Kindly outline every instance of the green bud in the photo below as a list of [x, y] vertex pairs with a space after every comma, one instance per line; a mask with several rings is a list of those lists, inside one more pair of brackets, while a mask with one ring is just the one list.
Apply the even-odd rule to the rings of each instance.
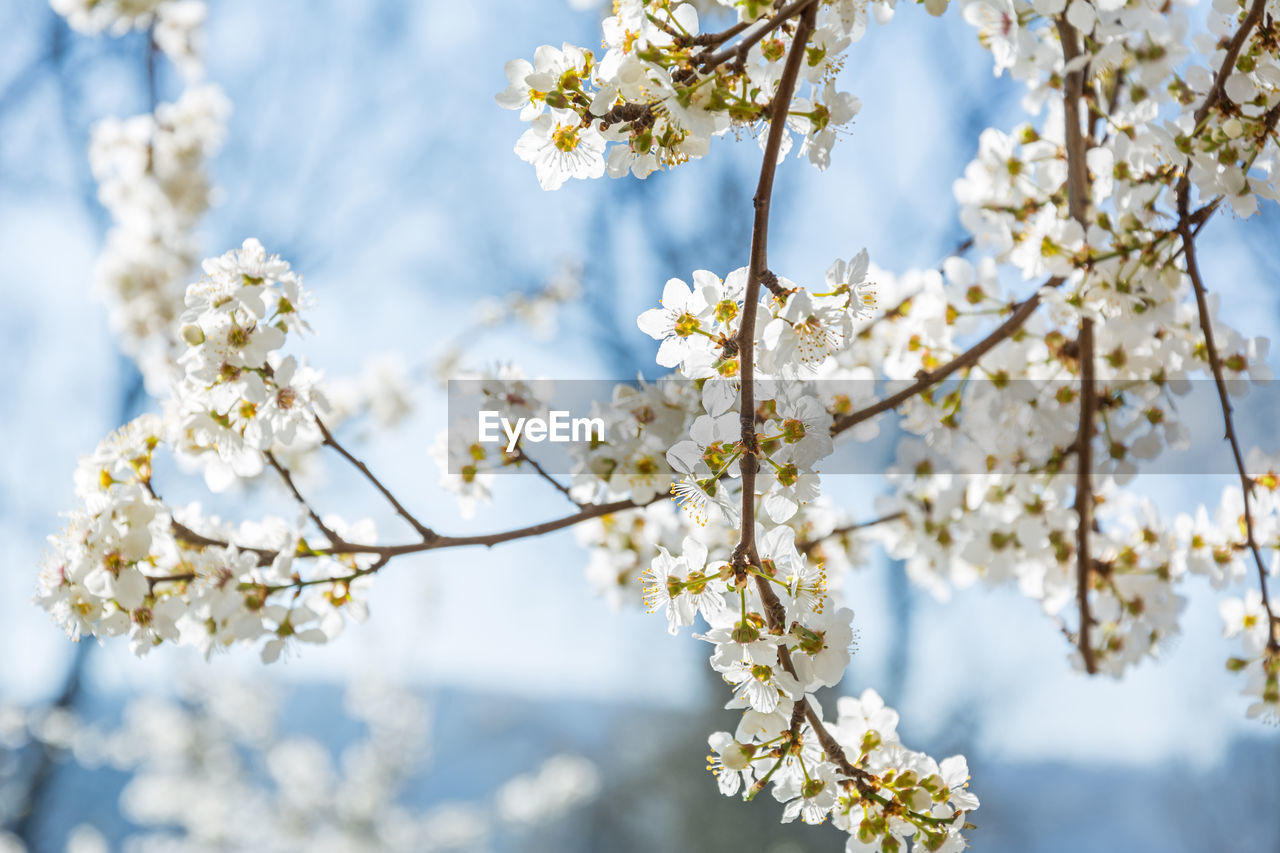
[[749, 621], [744, 620], [737, 623], [732, 632], [732, 638], [736, 643], [745, 644], [753, 642], [759, 639], [760, 635], [759, 629]]

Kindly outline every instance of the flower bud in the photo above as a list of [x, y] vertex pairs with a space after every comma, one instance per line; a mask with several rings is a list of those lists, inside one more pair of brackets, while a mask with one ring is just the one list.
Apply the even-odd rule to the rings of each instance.
[[180, 329], [180, 337], [190, 346], [197, 346], [201, 344], [205, 341], [205, 336], [203, 331], [200, 326], [196, 324], [189, 323], [183, 325]]

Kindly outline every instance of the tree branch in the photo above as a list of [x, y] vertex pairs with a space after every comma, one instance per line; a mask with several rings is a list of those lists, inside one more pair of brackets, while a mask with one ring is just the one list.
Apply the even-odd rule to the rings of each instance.
[[[793, 0], [793, 2], [779, 10], [775, 15], [767, 19], [765, 25], [752, 32], [748, 33], [737, 43], [705, 56], [700, 55], [693, 58], [694, 63], [705, 68], [713, 68], [731, 59], [743, 61], [751, 47], [788, 20], [798, 14], [816, 9], [817, 0]], [[807, 35], [803, 41], [807, 44]], [[780, 81], [779, 92], [782, 85]]]
[[[1081, 379], [1079, 424], [1076, 443], [1077, 465], [1075, 508], [1078, 517], [1077, 538], [1077, 598], [1080, 622], [1077, 641], [1086, 672], [1091, 675], [1097, 672], [1096, 658], [1089, 637], [1091, 622], [1089, 591], [1092, 570], [1091, 545], [1094, 498], [1092, 488], [1092, 443], [1097, 405], [1094, 348], [1094, 320], [1085, 315], [1081, 320], [1077, 340]], [[1088, 145], [1081, 127], [1080, 104], [1084, 94], [1084, 68], [1076, 68], [1067, 74], [1064, 83], [1064, 140], [1068, 172], [1067, 182], [1069, 214], [1087, 235], [1090, 198], [1087, 158]], [[1065, 62], [1069, 65], [1081, 56], [1078, 31], [1062, 16], [1056, 22]]]
[[[576, 525], [581, 522], [617, 512], [646, 507], [668, 496], [660, 493], [647, 501], [622, 500], [608, 503], [587, 505], [575, 513], [532, 525], [492, 533], [461, 536], [447, 536], [435, 534], [429, 540], [392, 545], [379, 545], [345, 542], [324, 548], [301, 551], [295, 556], [304, 557], [352, 555], [373, 555], [390, 558], [441, 549], [472, 546], [490, 547], [507, 542], [534, 537]], [[201, 535], [175, 521], [171, 524], [177, 539], [199, 547], [232, 547], [257, 554], [262, 564], [270, 563], [278, 554], [277, 550], [250, 548]]]
[[265, 451], [264, 455], [268, 462], [280, 475], [289, 490], [295, 499], [306, 511], [314, 523], [327, 538], [332, 545], [340, 545], [345, 544], [344, 540], [324, 522], [315, 510], [302, 495], [296, 486], [289, 471], [281, 465], [273, 454], [269, 451]]
[[171, 520], [170, 527], [176, 539], [185, 543], [199, 547], [234, 547], [238, 550], [257, 554], [262, 564], [268, 564], [277, 556], [277, 552], [266, 549], [247, 547], [237, 545], [205, 536], [197, 532], [175, 520]]
[[[741, 385], [740, 395], [741, 439], [745, 451], [740, 462], [742, 482], [742, 530], [732, 561], [741, 582], [747, 561], [758, 569], [762, 566], [755, 543], [755, 475], [758, 468], [758, 445], [755, 432], [754, 369], [755, 322], [761, 287], [767, 272], [767, 240], [772, 191], [781, 142], [786, 131], [785, 113], [779, 114], [778, 107], [786, 108], [793, 94], [804, 52], [816, 18], [816, 5], [806, 5], [787, 55], [775, 97], [757, 191], [753, 200], [755, 212], [744, 306], [738, 337]], [[827, 755], [864, 792], [874, 796], [871, 775], [850, 763], [839, 744], [803, 697], [797, 699], [792, 721], [795, 728], [802, 713], [807, 717]], [[785, 608], [763, 574], [754, 575], [769, 632], [781, 636], [787, 631]], [[787, 647], [781, 643], [778, 648], [779, 659], [785, 670], [795, 678], [796, 672]]]
[[1247, 544], [1253, 556], [1257, 571], [1262, 604], [1268, 617], [1268, 650], [1274, 654], [1280, 651], [1279, 623], [1269, 598], [1267, 583], [1268, 574], [1256, 540], [1252, 507], [1254, 482], [1248, 475], [1236, 429], [1223, 370], [1222, 359], [1215, 340], [1207, 298], [1207, 293], [1198, 264], [1194, 236], [1188, 211], [1189, 206], [1188, 189], [1180, 186], [1178, 195], [1179, 231], [1182, 238], [1187, 271], [1192, 283], [1196, 299], [1200, 326], [1204, 336], [1207, 355], [1217, 390], [1225, 427], [1225, 437], [1231, 448], [1243, 495], [1245, 529]]
[[902, 519], [906, 513], [897, 512], [865, 521], [853, 523], [836, 527], [826, 534], [818, 536], [811, 540], [796, 543], [797, 550], [806, 557], [824, 541], [883, 524], [888, 523]]
[[1253, 0], [1244, 19], [1228, 44], [1223, 62], [1216, 72], [1214, 81], [1203, 103], [1194, 113], [1194, 125], [1197, 129], [1211, 110], [1221, 99], [1224, 93], [1225, 81], [1235, 69], [1235, 65], [1245, 41], [1252, 30], [1261, 20], [1266, 4], [1266, 0]]
[[438, 537], [436, 533], [413, 516], [381, 482], [364, 463], [357, 459], [338, 442], [321, 420], [317, 417], [315, 421], [323, 437], [323, 443], [331, 447], [358, 470], [383, 496], [400, 516], [412, 526], [422, 537], [424, 542], [428, 542]]
[[[1016, 306], [1011, 316], [979, 342], [944, 365], [932, 371], [921, 371], [913, 384], [862, 409], [835, 418], [831, 428], [832, 436], [836, 435], [884, 412], [891, 410], [943, 380], [957, 371], [974, 365], [988, 352], [998, 344], [1014, 335], [1025, 323], [1038, 307], [1042, 298], [1038, 291]], [[1058, 288], [1064, 280], [1058, 276], [1047, 281], [1041, 288]]]
[[[744, 452], [739, 463], [742, 483], [742, 528], [739, 542], [733, 552], [733, 565], [741, 569], [754, 549], [755, 516], [755, 478], [758, 467], [758, 444], [755, 433], [754, 370], [755, 327], [761, 286], [767, 270], [767, 249], [769, 218], [775, 173], [786, 128], [785, 111], [793, 96], [806, 46], [816, 18], [816, 5], [811, 3], [805, 6], [785, 62], [775, 95], [757, 189], [753, 199], [754, 217], [746, 289], [740, 326], [737, 338], [739, 354], [741, 440]], [[777, 114], [779, 104], [784, 112]]]
[[1093, 524], [1092, 461], [1092, 444], [1096, 403], [1093, 320], [1085, 317], [1081, 322], [1078, 340], [1081, 375], [1080, 413], [1077, 440], [1077, 470], [1075, 506], [1078, 517], [1077, 542], [1077, 595], [1080, 623], [1077, 639], [1086, 672], [1096, 674], [1097, 664], [1089, 636], [1091, 618], [1088, 594], [1092, 568], [1091, 545], [1090, 538]]
[[559, 481], [548, 472], [532, 457], [527, 454], [522, 445], [517, 444], [517, 454], [515, 458], [517, 462], [526, 462], [534, 469], [535, 473], [562, 494], [576, 506], [584, 506], [573, 497], [569, 488]]

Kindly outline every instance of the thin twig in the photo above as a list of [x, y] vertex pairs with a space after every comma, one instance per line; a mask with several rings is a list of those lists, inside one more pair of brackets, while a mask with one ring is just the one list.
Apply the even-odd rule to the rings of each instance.
[[280, 464], [274, 455], [269, 451], [265, 451], [264, 455], [268, 462], [280, 475], [289, 490], [295, 499], [306, 511], [314, 523], [333, 545], [338, 545], [346, 544], [344, 540], [324, 522], [320, 516], [299, 491], [289, 471]]
[[390, 491], [371, 471], [366, 464], [356, 458], [339, 443], [320, 419], [316, 418], [316, 423], [323, 437], [323, 443], [331, 447], [358, 470], [383, 496], [400, 516], [412, 526], [422, 537], [425, 543], [431, 541], [437, 537], [436, 533], [413, 516]]
[[237, 550], [256, 554], [264, 564], [270, 563], [279, 553], [268, 549], [236, 545], [200, 534], [176, 520], [171, 520], [170, 526], [175, 538], [182, 542], [199, 547], [235, 547]]
[[908, 400], [920, 394], [957, 371], [974, 365], [995, 346], [1018, 332], [1041, 303], [1041, 291], [1046, 288], [1052, 289], [1060, 286], [1065, 279], [1056, 277], [1047, 281], [1040, 289], [1018, 305], [1007, 319], [984, 338], [946, 364], [931, 371], [920, 371], [914, 384], [857, 411], [839, 416], [833, 422], [830, 433], [834, 436], [886, 411], [892, 410]]
[[700, 34], [693, 37], [692, 41], [694, 45], [709, 49], [715, 47], [736, 36], [747, 29], [755, 23], [754, 21], [739, 21], [739, 22], [717, 33]]
[[[354, 555], [376, 555], [391, 558], [441, 549], [474, 546], [490, 547], [503, 543], [534, 537], [576, 525], [585, 521], [614, 513], [646, 507], [668, 497], [660, 492], [645, 502], [622, 500], [608, 503], [587, 505], [575, 513], [532, 525], [485, 534], [461, 536], [447, 536], [435, 534], [429, 540], [391, 545], [380, 545], [345, 542], [327, 547], [300, 551], [296, 556], [305, 557]], [[175, 521], [171, 524], [177, 539], [198, 547], [232, 547], [257, 554], [262, 564], [270, 563], [280, 552], [268, 549], [243, 547], [233, 543], [201, 535]]]
[[1204, 101], [1194, 114], [1194, 125], [1197, 129], [1211, 110], [1223, 97], [1226, 79], [1233, 73], [1242, 47], [1249, 34], [1261, 20], [1266, 4], [1266, 0], [1253, 0], [1248, 12], [1227, 46], [1223, 62], [1216, 72], [1214, 81]]
[[695, 63], [705, 68], [713, 68], [729, 60], [743, 60], [751, 47], [789, 19], [815, 8], [818, 0], [795, 0], [780, 10], [773, 16], [765, 20], [765, 24], [753, 32], [749, 32], [737, 43], [705, 56], [699, 55], [692, 58]]
[[1262, 603], [1268, 618], [1268, 650], [1274, 654], [1280, 651], [1279, 622], [1270, 602], [1267, 583], [1268, 574], [1256, 540], [1252, 507], [1254, 482], [1248, 475], [1236, 429], [1220, 353], [1214, 336], [1206, 289], [1198, 264], [1194, 236], [1191, 231], [1188, 192], [1182, 189], [1178, 194], [1179, 230], [1182, 237], [1187, 270], [1192, 283], [1196, 299], [1200, 326], [1204, 336], [1206, 351], [1218, 394], [1225, 427], [1225, 437], [1231, 448], [1243, 495], [1245, 529], [1247, 542], [1256, 566]]
[[796, 542], [796, 548], [802, 555], [807, 556], [823, 542], [830, 539], [850, 534], [855, 532], [902, 519], [906, 513], [900, 511], [865, 521], [852, 523], [836, 527], [826, 534], [818, 536], [811, 540]]
[[545, 470], [543, 466], [525, 452], [523, 446], [517, 444], [517, 454], [515, 458], [517, 462], [527, 462], [534, 470], [536, 474], [552, 486], [576, 506], [582, 507], [584, 505], [573, 497], [570, 489]]

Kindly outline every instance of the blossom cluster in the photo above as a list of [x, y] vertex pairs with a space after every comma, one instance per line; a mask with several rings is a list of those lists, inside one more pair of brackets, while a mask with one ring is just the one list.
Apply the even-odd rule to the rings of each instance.
[[[710, 765], [724, 794], [753, 798], [767, 786], [784, 807], [782, 820], [817, 824], [829, 819], [851, 835], [850, 846], [892, 850], [913, 835], [928, 850], [958, 850], [964, 848], [965, 815], [978, 807], [978, 799], [968, 791], [967, 765], [959, 755], [940, 762], [900, 746], [896, 731], [897, 715], [870, 689], [859, 699], [841, 698], [835, 727], [828, 732], [814, 691], [840, 683], [850, 658], [852, 611], [829, 605], [824, 567], [808, 560], [796, 546], [794, 528], [780, 526], [756, 531], [760, 567], [736, 568], [724, 560], [708, 561], [709, 551], [698, 538], [685, 537], [677, 557], [661, 546], [646, 576], [646, 599], [651, 610], [664, 610], [672, 634], [701, 616], [710, 629], [696, 637], [714, 645], [711, 664], [733, 691], [727, 708], [743, 710], [736, 732], [716, 732], [710, 736]], [[774, 586], [781, 601], [781, 620], [758, 590], [761, 585]]]
[[[176, 696], [140, 694], [127, 701], [120, 722], [106, 727], [66, 709], [0, 705], [0, 747], [14, 751], [30, 743], [63, 753], [88, 770], [107, 769], [127, 776], [118, 804], [131, 826], [123, 849], [183, 851], [189, 853], [234, 849], [276, 850], [421, 851], [473, 849], [490, 843], [497, 833], [510, 836], [558, 820], [598, 795], [601, 775], [592, 761], [572, 753], [551, 754], [541, 765], [509, 778], [489, 794], [424, 807], [415, 803], [417, 783], [432, 771], [432, 704], [410, 691], [394, 688], [369, 675], [347, 684], [336, 713], [354, 732], [340, 750], [298, 729], [283, 712], [285, 695], [258, 680], [208, 679], [202, 684], [179, 682]], [[68, 840], [68, 853], [92, 853], [110, 848], [88, 814]], [[0, 831], [0, 849], [20, 853], [27, 850], [16, 837]], [[0, 782], [16, 788], [12, 761], [0, 768]]]
[[[1188, 429], [1179, 402], [1194, 377], [1225, 379], [1223, 394], [1269, 378], [1266, 338], [1251, 338], [1226, 325], [1189, 259], [1197, 222], [1225, 205], [1241, 218], [1255, 214], [1259, 200], [1276, 198], [1273, 137], [1280, 106], [1277, 44], [1267, 27], [1256, 26], [1265, 4], [1216, 4], [1209, 15], [1209, 33], [1191, 37], [1183, 7], [1141, 3], [1013, 3], [972, 0], [963, 11], [995, 58], [996, 74], [1007, 70], [1027, 84], [1026, 107], [1045, 112], [1041, 123], [982, 132], [977, 156], [954, 187], [962, 220], [990, 259], [1049, 284], [1031, 296], [1049, 307], [958, 377], [958, 384], [914, 397], [903, 405], [904, 424], [921, 439], [904, 444], [895, 472], [895, 496], [881, 506], [902, 519], [875, 532], [915, 579], [942, 595], [950, 584], [1015, 582], [1079, 643], [1083, 632], [1062, 622], [1080, 587], [1076, 503], [1082, 366], [1077, 325], [1093, 322], [1098, 432], [1091, 489], [1100, 509], [1089, 537], [1092, 562], [1085, 581], [1093, 629], [1087, 638], [1098, 669], [1113, 674], [1159, 651], [1176, 635], [1184, 598], [1177, 589], [1187, 575], [1203, 575], [1217, 588], [1248, 582], [1253, 561], [1263, 585], [1275, 565], [1252, 550], [1273, 554], [1278, 545], [1267, 464], [1240, 471], [1252, 501], [1229, 489], [1215, 518], [1204, 510], [1163, 519], [1153, 506], [1122, 491], [1145, 462], [1187, 444]], [[963, 351], [981, 315], [1010, 315], [1025, 302], [998, 289], [995, 263], [977, 267], [951, 260], [939, 274], [916, 275], [866, 353], [853, 348], [857, 363], [903, 379], [938, 368]], [[1276, 715], [1274, 612], [1267, 606], [1252, 631], [1264, 641], [1229, 666], [1251, 671], [1252, 714]], [[1224, 603], [1228, 636], [1244, 634], [1246, 614], [1262, 607], [1262, 592]], [[1070, 127], [1072, 101], [1064, 80], [1079, 73], [1086, 100], [1079, 128]], [[1083, 148], [1079, 186], [1072, 190], [1072, 136]], [[1088, 199], [1073, 209], [1070, 196], [1082, 190]], [[959, 471], [992, 473], [981, 477], [955, 477]]]
[[203, 83], [202, 28], [207, 9], [201, 0], [113, 0], [109, 2], [51, 0], [53, 8], [79, 32], [123, 34], [133, 29], [147, 30], [150, 50], [164, 54], [181, 72], [186, 88], [174, 102], [159, 102], [152, 75], [152, 111], [127, 118], [106, 117], [93, 126], [88, 155], [100, 198], [113, 223], [95, 267], [95, 289], [108, 306], [110, 322], [126, 353], [135, 360], [151, 393], [160, 395], [173, 377], [174, 324], [188, 275], [200, 256], [193, 232], [216, 195], [207, 173], [207, 164], [222, 145], [231, 104], [217, 85]]
[[629, 173], [639, 178], [707, 154], [711, 138], [735, 131], [754, 131], [785, 109], [787, 127], [800, 137], [799, 153], [820, 168], [826, 168], [838, 132], [856, 116], [861, 102], [834, 84], [846, 50], [866, 32], [866, 5], [847, 1], [820, 3], [801, 71], [807, 88], [787, 104], [775, 104], [774, 95], [797, 23], [772, 15], [769, 3], [722, 3], [723, 7], [736, 7], [738, 23], [751, 25], [743, 39], [726, 48], [735, 30], [703, 31], [699, 11], [693, 3], [674, 3], [669, 0], [620, 0], [603, 23], [603, 54], [598, 60], [591, 50], [570, 44], [539, 47], [532, 62], [520, 58], [506, 64], [509, 85], [497, 102], [531, 124], [514, 148], [519, 157], [535, 166], [541, 187], [555, 190], [570, 178], [622, 177]]
[[210, 204], [213, 192], [204, 165], [221, 144], [230, 103], [216, 86], [208, 84], [188, 88], [175, 103], [161, 103], [154, 112], [125, 119], [105, 118], [93, 128], [90, 150], [91, 169], [99, 183], [99, 198], [111, 215], [114, 224], [95, 269], [95, 287], [109, 306], [111, 322], [128, 353], [136, 360], [153, 393], [163, 389], [171, 377], [172, 329], [185, 281], [198, 256], [192, 232]]
[[204, 262], [202, 279], [188, 287], [178, 335], [187, 348], [176, 360], [184, 372], [169, 402], [169, 418], [182, 434], [180, 448], [183, 458], [205, 463], [206, 481], [217, 491], [238, 477], [253, 476], [263, 469], [264, 453], [274, 448], [282, 452], [313, 446], [322, 440], [314, 417], [329, 408], [318, 384], [319, 375], [292, 356], [280, 355], [288, 334], [308, 331], [303, 313], [311, 299], [298, 277], [280, 257], [268, 254], [256, 239], [247, 239], [242, 248]]
[[[305, 539], [299, 522], [274, 517], [237, 526], [201, 514], [198, 506], [170, 507], [161, 500], [152, 482], [154, 453], [163, 446], [181, 461], [202, 469], [209, 487], [217, 490], [262, 472], [266, 460], [320, 444], [318, 413], [325, 408], [314, 370], [279, 351], [289, 333], [306, 327], [301, 312], [309, 298], [289, 266], [251, 239], [242, 248], [205, 262], [205, 276], [188, 288], [181, 338], [187, 348], [178, 360], [186, 372], [159, 414], [143, 414], [104, 441], [76, 470], [76, 491], [80, 504], [60, 535], [52, 537], [37, 599], [73, 638], [128, 636], [135, 653], [143, 654], [164, 641], [197, 647], [204, 653], [238, 642], [260, 643], [263, 660], [274, 661], [291, 642], [324, 642], [341, 632], [345, 617], [364, 619], [364, 572], [376, 559], [364, 553], [318, 553], [342, 544], [375, 541], [371, 522], [350, 525], [337, 518], [317, 521], [320, 531]], [[300, 579], [293, 561], [299, 555], [311, 558], [308, 579]]]
[[203, 37], [202, 28], [208, 9], [202, 0], [50, 0], [50, 6], [78, 32], [93, 35], [105, 32], [118, 37], [132, 30], [148, 30], [155, 44], [180, 70], [188, 79], [198, 79], [203, 73]]

